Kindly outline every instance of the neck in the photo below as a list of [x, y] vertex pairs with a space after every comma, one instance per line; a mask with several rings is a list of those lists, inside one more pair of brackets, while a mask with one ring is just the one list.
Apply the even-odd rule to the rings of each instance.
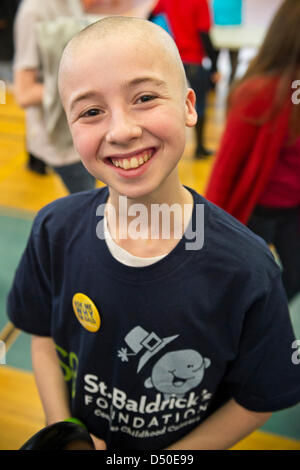
[[175, 177], [170, 178], [156, 190], [146, 195], [134, 198], [123, 196], [109, 187], [109, 196], [108, 203], [112, 205], [117, 214], [120, 212], [120, 198], [126, 198], [128, 208], [134, 205], [139, 204], [143, 205], [149, 210], [151, 210], [151, 206], [155, 204], [166, 204], [171, 207], [174, 204], [184, 205], [185, 204], [193, 204], [193, 198], [191, 194], [180, 182], [178, 175], [170, 175]]
[[[110, 195], [107, 204], [107, 208], [106, 215], [111, 236], [119, 243], [121, 239], [126, 240], [133, 240], [137, 243], [148, 243], [155, 244], [163, 241], [167, 245], [181, 238], [191, 217], [193, 206], [193, 198], [190, 192], [180, 183], [178, 178], [178, 184], [172, 184], [172, 191], [166, 187], [160, 187], [157, 191], [142, 197], [131, 199], [116, 193], [110, 189]], [[122, 241], [122, 246], [126, 243]]]

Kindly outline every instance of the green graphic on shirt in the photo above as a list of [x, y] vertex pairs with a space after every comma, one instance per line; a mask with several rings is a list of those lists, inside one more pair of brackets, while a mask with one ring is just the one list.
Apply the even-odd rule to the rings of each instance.
[[67, 383], [71, 381], [71, 398], [74, 399], [76, 392], [76, 383], [78, 368], [79, 361], [77, 355], [73, 352], [67, 352], [61, 347], [56, 344], [55, 346], [58, 353], [62, 356], [64, 360], [59, 359], [59, 363], [63, 371], [64, 375], [64, 379]]

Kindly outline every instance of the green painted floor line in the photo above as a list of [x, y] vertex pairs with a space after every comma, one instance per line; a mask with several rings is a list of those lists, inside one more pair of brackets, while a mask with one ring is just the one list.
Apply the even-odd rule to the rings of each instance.
[[32, 220], [28, 218], [21, 218], [4, 215], [0, 213], [0, 330], [4, 327], [8, 320], [6, 314], [6, 299], [13, 280], [14, 274], [26, 245], [32, 225]]
[[34, 218], [36, 214], [36, 212], [28, 210], [16, 208], [12, 208], [7, 206], [0, 205], [0, 217], [2, 216], [7, 217], [21, 219], [33, 221]]

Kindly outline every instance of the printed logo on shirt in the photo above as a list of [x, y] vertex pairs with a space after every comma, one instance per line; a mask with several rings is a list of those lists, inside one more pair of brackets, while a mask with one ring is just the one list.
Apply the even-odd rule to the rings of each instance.
[[[71, 398], [77, 400], [77, 405], [83, 406], [82, 411], [89, 421], [104, 430], [108, 427], [111, 433], [126, 434], [133, 438], [142, 439], [154, 438], [179, 431], [196, 425], [206, 416], [213, 394], [206, 386], [205, 376], [210, 373], [211, 360], [197, 350], [190, 348], [181, 348], [177, 342], [181, 334], [161, 335], [156, 331], [149, 331], [138, 325], [129, 330], [119, 344], [117, 355], [122, 364], [118, 369], [120, 374], [128, 378], [126, 387], [112, 382], [112, 376], [107, 382], [103, 376], [103, 371], [97, 373], [98, 360], [94, 365], [88, 362], [79, 373], [80, 356], [73, 351], [67, 351], [63, 348], [56, 345], [60, 358], [60, 363], [63, 369], [65, 381], [69, 382]], [[73, 302], [86, 303], [78, 293]], [[140, 378], [132, 379], [130, 371], [135, 375]], [[133, 380], [136, 386], [131, 386]]]
[[143, 385], [147, 388], [153, 388], [164, 394], [165, 399], [169, 399], [172, 396], [183, 396], [188, 392], [199, 385], [203, 378], [206, 369], [210, 366], [211, 362], [209, 358], [204, 358], [198, 351], [190, 349], [174, 350], [170, 352], [164, 353], [163, 350], [166, 345], [173, 342], [180, 335], [175, 335], [163, 338], [161, 338], [154, 332], [149, 332], [140, 326], [136, 326], [129, 332], [125, 338], [125, 342], [130, 349], [128, 352], [127, 347], [119, 349], [118, 356], [122, 362], [128, 362], [130, 355], [139, 358], [137, 369], [137, 374], [152, 357], [156, 356], [157, 361], [153, 367], [151, 375], [147, 379]]
[[118, 350], [117, 355], [126, 369], [126, 375], [132, 367], [136, 374], [141, 376], [136, 382], [138, 393], [133, 395], [130, 385], [128, 390], [113, 386], [103, 380], [103, 377], [90, 373], [84, 374], [84, 405], [89, 408], [89, 414], [101, 419], [107, 420], [111, 432], [127, 434], [132, 437], [142, 439], [156, 437], [179, 431], [186, 427], [197, 425], [205, 415], [212, 398], [212, 394], [205, 386], [203, 382], [205, 376], [211, 365], [211, 359], [202, 355], [199, 351], [189, 348], [179, 348], [176, 340], [181, 335], [161, 336], [155, 331], [148, 331], [140, 325], [132, 328], [124, 338], [125, 346]]
[[78, 320], [83, 327], [87, 330], [91, 332], [96, 332], [99, 330], [101, 323], [100, 316], [97, 308], [94, 303], [89, 297], [84, 294], [80, 293], [76, 293], [73, 297], [72, 302], [74, 312]]

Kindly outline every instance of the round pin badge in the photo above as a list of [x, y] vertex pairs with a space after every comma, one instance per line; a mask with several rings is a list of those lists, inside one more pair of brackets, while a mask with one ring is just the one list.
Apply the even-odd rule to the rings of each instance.
[[87, 330], [91, 332], [96, 332], [100, 329], [101, 321], [100, 316], [97, 308], [94, 303], [89, 297], [84, 294], [80, 293], [76, 293], [73, 297], [72, 302], [74, 312], [78, 320], [83, 327]]

